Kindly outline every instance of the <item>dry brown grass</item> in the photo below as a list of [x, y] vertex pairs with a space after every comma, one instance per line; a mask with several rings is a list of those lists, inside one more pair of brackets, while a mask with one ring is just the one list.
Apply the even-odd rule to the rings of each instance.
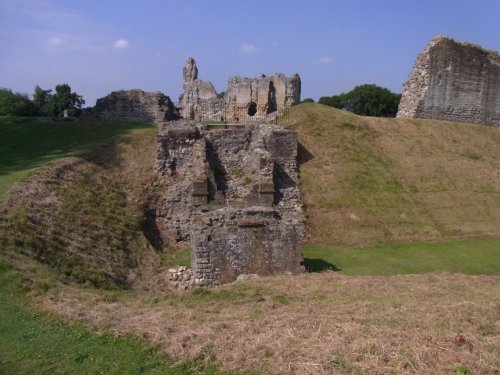
[[426, 120], [369, 118], [317, 104], [304, 104], [292, 108], [290, 118], [302, 144], [312, 154], [300, 168], [305, 202], [307, 208], [310, 242], [327, 244], [362, 245], [379, 242], [414, 241], [492, 236], [500, 236], [500, 129], [486, 126]]
[[436, 274], [384, 277], [347, 277], [332, 273], [272, 277], [236, 283], [208, 291], [198, 290], [177, 294], [172, 293], [131, 295], [93, 291], [60, 286], [47, 295], [37, 297], [36, 301], [42, 308], [62, 315], [72, 321], [76, 320], [119, 335], [133, 334], [145, 337], [162, 347], [168, 353], [178, 359], [194, 358], [201, 355], [208, 361], [221, 364], [224, 368], [251, 371], [255, 370], [268, 374], [383, 374], [394, 373], [423, 374], [448, 374], [461, 365], [466, 366], [475, 374], [496, 374], [500, 369], [500, 283], [498, 277]]

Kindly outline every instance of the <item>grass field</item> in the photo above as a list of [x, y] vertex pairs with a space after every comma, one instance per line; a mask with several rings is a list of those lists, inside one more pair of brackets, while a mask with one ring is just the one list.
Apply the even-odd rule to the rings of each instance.
[[29, 118], [0, 117], [0, 198], [4, 195], [15, 182], [23, 180], [36, 168], [50, 161], [69, 156], [82, 154], [103, 143], [110, 143], [119, 136], [139, 131], [152, 133], [156, 130], [153, 126], [141, 123], [127, 122], [120, 123], [106, 122], [58, 122], [42, 121]]
[[[0, 373], [114, 373], [219, 374], [221, 368], [263, 373], [317, 374], [408, 373], [499, 373], [499, 285], [500, 263], [498, 166], [497, 151], [500, 143], [495, 129], [436, 122], [368, 119], [316, 105], [294, 107], [291, 116], [304, 148], [301, 153], [304, 199], [307, 206], [309, 241], [303, 249], [307, 264], [314, 272], [294, 277], [278, 276], [236, 283], [211, 290], [197, 289], [183, 293], [148, 290], [105, 290], [75, 283], [64, 277], [60, 262], [41, 264], [24, 255], [11, 252], [0, 263]], [[0, 121], [0, 200], [15, 182], [26, 179], [38, 166], [65, 156], [82, 155], [92, 165], [72, 180], [45, 178], [58, 169], [40, 170], [27, 180], [28, 187], [17, 203], [29, 211], [42, 207], [39, 201], [30, 203], [47, 180], [62, 190], [62, 216], [50, 216], [50, 210], [28, 212], [43, 221], [64, 219], [63, 232], [53, 238], [70, 253], [78, 248], [67, 247], [64, 241], [77, 244], [87, 236], [85, 264], [95, 266], [102, 250], [114, 256], [101, 263], [122, 259], [117, 241], [139, 228], [134, 223], [137, 204], [124, 199], [123, 189], [137, 189], [133, 196], [139, 196], [144, 166], [149, 163], [154, 126], [135, 123], [50, 123], [4, 118]], [[159, 263], [185, 265], [189, 264], [189, 249], [165, 255]], [[114, 153], [112, 158], [95, 156], [96, 149]], [[18, 215], [15, 225], [25, 223], [27, 215]], [[425, 145], [437, 137], [443, 138], [440, 144]], [[122, 266], [112, 270], [126, 273]], [[403, 163], [413, 165], [408, 172]], [[114, 160], [110, 168], [105, 160]]]
[[479, 274], [500, 276], [500, 238], [486, 238], [456, 241], [379, 244], [374, 246], [344, 248], [335, 246], [313, 245], [306, 245], [303, 250], [306, 266], [312, 273], [332, 269], [347, 275], [393, 275], [416, 274], [439, 272], [446, 272], [468, 274]]

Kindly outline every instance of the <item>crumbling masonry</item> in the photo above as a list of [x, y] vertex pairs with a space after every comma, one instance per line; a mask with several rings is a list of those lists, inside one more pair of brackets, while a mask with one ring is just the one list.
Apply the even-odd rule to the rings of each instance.
[[470, 122], [488, 125], [500, 126], [500, 56], [497, 52], [485, 50], [478, 46], [463, 42], [457, 42], [448, 38], [439, 36], [432, 39], [428, 45], [419, 55], [412, 71], [405, 84], [398, 112], [397, 117], [408, 117], [438, 119], [465, 122]]
[[263, 124], [249, 125], [211, 126], [185, 119], [162, 125], [157, 142], [157, 169], [165, 179], [166, 187], [156, 211], [156, 221], [160, 232], [179, 240], [190, 240], [192, 248], [192, 266], [195, 285], [214, 285], [234, 281], [239, 275], [250, 274], [299, 273], [302, 269], [302, 256], [299, 248], [304, 236], [304, 217], [301, 204], [301, 196], [297, 155], [297, 137], [295, 133], [277, 125]]
[[201, 120], [205, 119], [218, 120], [222, 119], [232, 122], [255, 119], [254, 123], [278, 115], [279, 111], [300, 103], [301, 83], [298, 73], [288, 77], [280, 73], [276, 73], [270, 76], [263, 75], [258, 78], [248, 78], [237, 76], [231, 76], [228, 80], [228, 84], [224, 97], [219, 97], [212, 83], [198, 79], [198, 70], [194, 58], [188, 58], [183, 70], [184, 91], [179, 100], [182, 117], [189, 119]]
[[[86, 111], [84, 117], [91, 119], [137, 120], [154, 122], [159, 126], [156, 167], [165, 187], [148, 214], [149, 223], [154, 223], [152, 238], [167, 241], [190, 241], [192, 252], [192, 270], [187, 270], [191, 284], [204, 286], [233, 282], [238, 276], [248, 274], [268, 275], [276, 273], [296, 273], [302, 270], [302, 258], [300, 246], [304, 236], [304, 225], [297, 158], [297, 137], [295, 133], [277, 125], [262, 123], [279, 115], [279, 110], [300, 103], [300, 78], [296, 75], [289, 78], [281, 74], [255, 79], [231, 77], [225, 97], [219, 98], [212, 84], [198, 79], [198, 71], [194, 59], [189, 59], [183, 70], [184, 92], [180, 99], [180, 110], [162, 93], [149, 93], [139, 90], [118, 91], [98, 100], [95, 107]], [[207, 125], [193, 120], [222, 119], [226, 125]], [[228, 125], [232, 121], [239, 124]]]

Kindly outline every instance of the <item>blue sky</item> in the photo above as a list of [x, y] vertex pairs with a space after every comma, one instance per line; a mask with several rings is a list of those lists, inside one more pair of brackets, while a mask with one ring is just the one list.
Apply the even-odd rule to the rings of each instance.
[[500, 50], [500, 0], [421, 0], [417, 1], [391, 0], [300, 1], [262, 0], [247, 1], [205, 0], [176, 1], [164, 0], [121, 1], [105, 0], [70, 1], [42, 0], [0, 0], [0, 86], [24, 93], [32, 93], [36, 83], [45, 89], [52, 88], [58, 83], [67, 83], [86, 99], [87, 105], [94, 105], [96, 99], [114, 90], [140, 88], [146, 91], [162, 91], [176, 101], [182, 89], [182, 66], [190, 55], [197, 60], [200, 79], [212, 81], [219, 92], [225, 90], [229, 75], [254, 76], [279, 72], [287, 74], [300, 73], [302, 80], [302, 98], [326, 96], [348, 91], [358, 84], [373, 83], [400, 92], [418, 54], [433, 36], [442, 35], [479, 44], [488, 49]]

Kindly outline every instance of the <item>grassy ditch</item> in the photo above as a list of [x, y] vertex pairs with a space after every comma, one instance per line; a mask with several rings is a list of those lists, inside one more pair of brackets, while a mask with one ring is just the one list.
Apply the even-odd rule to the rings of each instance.
[[390, 275], [419, 274], [437, 272], [444, 272], [468, 274], [479, 274], [500, 276], [500, 238], [485, 238], [457, 241], [401, 243], [397, 244], [382, 244], [373, 246], [348, 248], [344, 247], [319, 245], [306, 245], [303, 250], [307, 269], [312, 272], [318, 272], [330, 270], [338, 271], [346, 275]]

